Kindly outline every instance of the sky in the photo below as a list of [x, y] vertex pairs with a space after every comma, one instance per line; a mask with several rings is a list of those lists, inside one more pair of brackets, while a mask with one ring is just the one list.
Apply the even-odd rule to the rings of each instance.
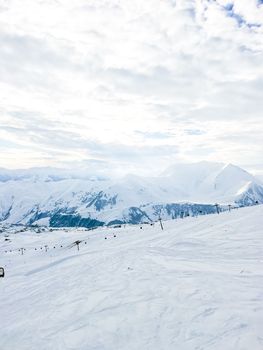
[[0, 0], [0, 167], [14, 168], [45, 167], [86, 168], [95, 172], [101, 169], [122, 173], [154, 174], [172, 164], [205, 160], [236, 164], [256, 174], [263, 174], [263, 0], [73, 0]]

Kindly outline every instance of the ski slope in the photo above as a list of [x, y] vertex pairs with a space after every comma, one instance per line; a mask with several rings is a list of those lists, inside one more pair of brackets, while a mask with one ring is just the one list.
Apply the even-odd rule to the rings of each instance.
[[[5, 267], [6, 276], [0, 280], [0, 350], [118, 350], [190, 350], [194, 349], [225, 350], [263, 350], [263, 344], [263, 214], [263, 206], [257, 206], [206, 216], [164, 222], [164, 232], [159, 225], [128, 226], [119, 228], [101, 228], [93, 231], [79, 230], [65, 230], [37, 233], [30, 231], [18, 233], [10, 233], [7, 241], [3, 231], [0, 235], [0, 265]], [[78, 251], [76, 246], [69, 247], [76, 239], [83, 240]], [[22, 247], [27, 248], [23, 255], [16, 250]], [[43, 245], [48, 245], [50, 249], [46, 253]]]

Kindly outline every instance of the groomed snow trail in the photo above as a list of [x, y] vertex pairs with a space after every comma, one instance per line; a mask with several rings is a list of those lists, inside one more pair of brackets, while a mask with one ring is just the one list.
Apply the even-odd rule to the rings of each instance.
[[[164, 222], [164, 231], [157, 225], [129, 226], [117, 229], [103, 228], [93, 231], [62, 231], [37, 234], [33, 232], [9, 234], [10, 242], [4, 240], [4, 234], [0, 234], [0, 266], [5, 266], [6, 276], [0, 279], [0, 350], [138, 350], [190, 350], [194, 349], [225, 350], [263, 350], [263, 205], [214, 215]], [[81, 243], [80, 250], [65, 247], [77, 239], [86, 240], [87, 244]], [[46, 244], [57, 247], [47, 252], [33, 249]], [[22, 247], [28, 248], [23, 255], [16, 251], [5, 253], [5, 249], [13, 250]]]

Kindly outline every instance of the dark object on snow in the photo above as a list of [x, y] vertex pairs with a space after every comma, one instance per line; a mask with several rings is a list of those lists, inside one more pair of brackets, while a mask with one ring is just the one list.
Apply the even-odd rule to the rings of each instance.
[[78, 240], [74, 242], [73, 245], [76, 245], [79, 252], [79, 246], [82, 241], [80, 240]]
[[163, 231], [163, 226], [161, 217], [159, 217], [160, 226]]
[[25, 248], [21, 248], [17, 251], [21, 251], [21, 255], [24, 255], [24, 251], [27, 250]]
[[5, 276], [4, 268], [2, 267], [0, 267], [0, 278]]

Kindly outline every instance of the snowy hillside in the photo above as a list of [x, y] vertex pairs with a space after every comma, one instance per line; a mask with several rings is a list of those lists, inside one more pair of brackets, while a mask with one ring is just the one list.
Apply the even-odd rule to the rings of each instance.
[[[137, 226], [133, 225], [114, 229], [104, 227], [91, 231], [78, 229], [40, 232], [37, 228], [21, 232], [17, 229], [10, 228], [0, 233], [0, 265], [5, 267], [6, 276], [0, 279], [0, 350], [26, 350], [30, 349], [47, 350], [97, 349], [102, 350], [190, 350], [194, 349], [213, 350], [261, 350], [263, 346], [262, 326], [263, 322], [263, 245], [262, 240], [263, 206], [254, 206], [213, 215], [195, 217], [165, 222], [163, 232], [158, 224]], [[79, 252], [72, 243], [77, 240], [81, 240]], [[20, 248], [26, 248], [22, 256]], [[46, 253], [44, 246], [50, 247]]]
[[263, 202], [263, 185], [259, 180], [241, 168], [228, 164], [202, 162], [194, 164], [177, 165], [170, 168], [158, 177], [149, 178], [132, 175], [128, 175], [120, 179], [110, 179], [93, 177], [88, 174], [80, 173], [79, 178], [73, 173], [55, 169], [33, 169], [26, 171], [2, 172], [0, 184], [0, 220], [11, 223], [47, 225], [55, 227], [66, 226], [72, 227], [77, 226], [90, 227], [118, 223], [136, 223], [156, 221], [160, 216], [164, 219], [171, 219], [183, 216], [212, 213], [216, 211], [214, 205], [217, 201], [222, 206], [230, 204], [245, 206]]

